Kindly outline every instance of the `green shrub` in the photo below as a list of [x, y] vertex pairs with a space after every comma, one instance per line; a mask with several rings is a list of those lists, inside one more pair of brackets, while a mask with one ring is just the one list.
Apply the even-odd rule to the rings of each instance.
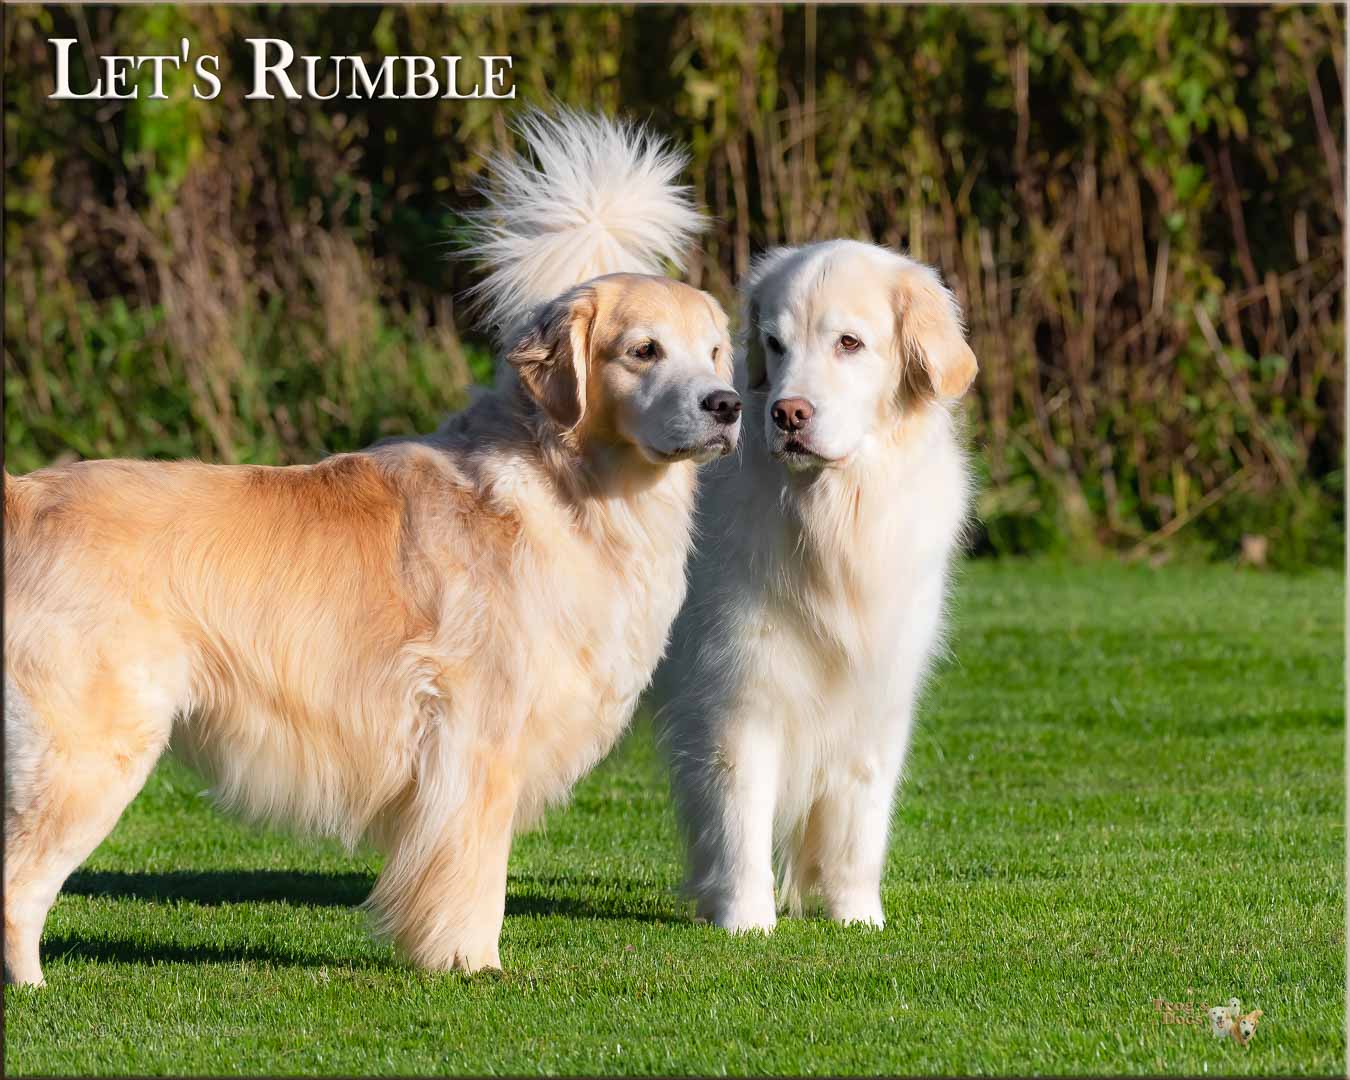
[[[733, 306], [735, 283], [765, 246], [839, 235], [870, 237], [938, 265], [963, 302], [982, 372], [967, 407], [982, 478], [980, 551], [1240, 556], [1286, 563], [1341, 561], [1345, 390], [1343, 286], [1344, 16], [1339, 7], [1092, 6], [1073, 7], [203, 8], [10, 8], [6, 41], [6, 450], [13, 469], [71, 454], [196, 454], [217, 459], [296, 461], [406, 425], [428, 426], [490, 362], [470, 319], [451, 305], [473, 279], [472, 261], [445, 259], [458, 211], [472, 204], [485, 153], [506, 143], [510, 108], [552, 99], [646, 118], [691, 147], [690, 178], [715, 219], [689, 276]], [[520, 102], [241, 101], [247, 35], [283, 36], [308, 54], [512, 52]], [[50, 102], [51, 38], [68, 33], [99, 53], [191, 38], [196, 52], [223, 53], [221, 100], [114, 103], [98, 108]]]

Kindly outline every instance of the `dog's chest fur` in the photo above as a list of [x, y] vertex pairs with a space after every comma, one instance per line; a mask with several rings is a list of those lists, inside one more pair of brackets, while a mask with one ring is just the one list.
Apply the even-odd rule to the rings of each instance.
[[733, 500], [737, 510], [720, 521], [715, 537], [725, 547], [701, 562], [695, 577], [696, 604], [721, 589], [736, 597], [737, 610], [702, 623], [702, 632], [725, 635], [740, 651], [739, 682], [780, 701], [775, 715], [847, 730], [849, 716], [882, 718], [901, 701], [931, 655], [939, 634], [948, 564], [968, 512], [969, 484], [963, 458], [944, 413], [916, 438], [889, 446], [845, 468], [794, 477], [766, 457], [707, 487], [708, 498]]
[[803, 646], [815, 646], [823, 688], [832, 686], [840, 695], [874, 697], [889, 675], [908, 659], [906, 654], [929, 644], [938, 619], [947, 560], [965, 509], [960, 491], [938, 494], [928, 477], [898, 475], [891, 469], [869, 475], [864, 468], [818, 477], [808, 490], [786, 492], [779, 528], [778, 572], [767, 577], [766, 614], [784, 635], [795, 636]]
[[470, 570], [482, 589], [506, 587], [509, 602], [494, 611], [470, 645], [448, 619], [462, 611], [462, 603], [452, 603], [443, 631], [446, 655], [454, 657], [454, 676], [445, 682], [448, 701], [484, 710], [486, 727], [499, 729], [508, 743], [514, 743], [523, 789], [519, 820], [525, 825], [548, 805], [564, 797], [574, 782], [610, 749], [624, 730], [664, 650], [670, 627], [686, 595], [684, 564], [689, 549], [694, 495], [694, 466], [680, 464], [643, 491], [618, 498], [593, 498], [578, 507], [560, 501], [554, 488], [528, 469], [502, 473], [492, 481], [493, 502], [512, 509], [511, 520], [530, 523], [510, 538], [509, 546]]

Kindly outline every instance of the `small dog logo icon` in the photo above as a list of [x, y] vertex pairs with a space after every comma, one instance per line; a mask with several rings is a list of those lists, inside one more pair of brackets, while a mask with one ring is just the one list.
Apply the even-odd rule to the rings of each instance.
[[1255, 1033], [1259, 1019], [1263, 1014], [1262, 1010], [1257, 1009], [1240, 1018], [1232, 1037], [1245, 1047]]
[[1258, 1009], [1242, 1015], [1240, 1000], [1234, 997], [1224, 1006], [1215, 1006], [1209, 1009], [1212, 1035], [1217, 1039], [1230, 1038], [1245, 1047], [1254, 1035], [1260, 1018], [1263, 1014], [1262, 1010]]

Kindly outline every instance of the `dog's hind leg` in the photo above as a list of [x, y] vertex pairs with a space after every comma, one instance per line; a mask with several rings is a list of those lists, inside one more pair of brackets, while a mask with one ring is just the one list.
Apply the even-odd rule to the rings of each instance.
[[419, 776], [409, 794], [392, 809], [380, 828], [389, 857], [367, 905], [374, 913], [378, 933], [392, 937], [401, 953], [414, 965], [431, 970], [458, 970], [471, 973], [483, 968], [500, 968], [499, 938], [504, 915], [508, 863], [519, 788], [509, 763], [489, 749], [455, 765]]
[[48, 912], [67, 877], [103, 840], [141, 787], [168, 740], [174, 713], [143, 690], [131, 689], [121, 677], [101, 667], [80, 694], [24, 692], [6, 678], [5, 727], [4, 975], [7, 983], [43, 985], [38, 944]]

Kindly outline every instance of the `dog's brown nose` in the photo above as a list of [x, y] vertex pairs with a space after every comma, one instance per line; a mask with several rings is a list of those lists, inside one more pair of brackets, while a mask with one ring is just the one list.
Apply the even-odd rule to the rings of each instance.
[[733, 424], [739, 416], [742, 409], [742, 402], [736, 393], [732, 391], [720, 390], [710, 394], [701, 401], [701, 408], [713, 414], [714, 419], [719, 423], [726, 425]]
[[814, 413], [814, 407], [808, 400], [798, 397], [778, 399], [772, 406], [771, 413], [773, 420], [777, 427], [784, 431], [791, 432], [799, 431], [807, 425]]

